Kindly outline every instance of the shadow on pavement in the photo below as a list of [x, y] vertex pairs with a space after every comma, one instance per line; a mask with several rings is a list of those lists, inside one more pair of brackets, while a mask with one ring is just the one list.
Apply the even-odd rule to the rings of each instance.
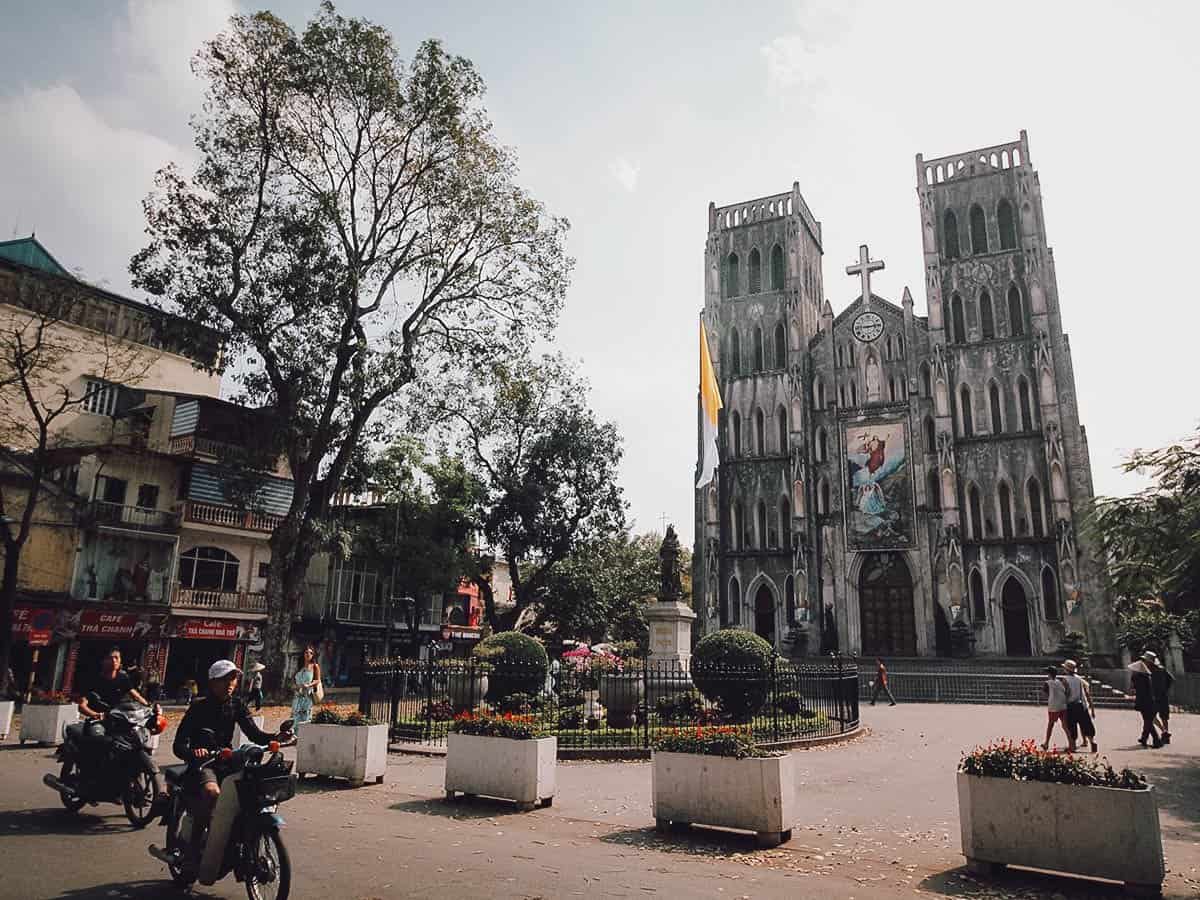
[[536, 811], [525, 813], [518, 810], [515, 804], [510, 801], [480, 797], [469, 799], [457, 799], [452, 802], [444, 798], [416, 799], [389, 805], [390, 810], [454, 819], [486, 819], [514, 815], [535, 815]]
[[125, 882], [116, 882], [84, 888], [68, 890], [54, 895], [54, 900], [102, 900], [156, 900], [156, 898], [170, 897], [215, 898], [219, 896], [208, 892], [202, 887], [194, 886], [189, 892], [174, 885], [169, 878], [164, 875], [163, 879]]
[[31, 834], [62, 835], [98, 835], [130, 832], [134, 831], [118, 805], [104, 804], [113, 812], [99, 811], [102, 807], [73, 814], [60, 807], [0, 811], [0, 841], [7, 837], [27, 837]]
[[[663, 852], [692, 854], [710, 859], [715, 858], [740, 856], [762, 850], [757, 844], [755, 835], [744, 832], [737, 832], [702, 826], [691, 826], [662, 833], [651, 827], [617, 829], [598, 838], [603, 843], [657, 850]], [[786, 842], [777, 849], [787, 850], [790, 844]]]
[[998, 896], [997, 892], [1003, 892], [1002, 896], [1029, 898], [1054, 898], [1070, 900], [1098, 900], [1127, 897], [1124, 886], [1118, 883], [1097, 881], [1065, 875], [1052, 874], [1023, 869], [1008, 868], [993, 877], [977, 876], [962, 866], [926, 877], [918, 885], [919, 889], [948, 897], [977, 897], [982, 894], [991, 897]]
[[1131, 767], [1145, 775], [1154, 787], [1160, 812], [1168, 812], [1181, 821], [1190, 825], [1192, 840], [1200, 840], [1200, 767], [1193, 756], [1183, 752], [1171, 751], [1173, 744], [1161, 749], [1142, 751]]

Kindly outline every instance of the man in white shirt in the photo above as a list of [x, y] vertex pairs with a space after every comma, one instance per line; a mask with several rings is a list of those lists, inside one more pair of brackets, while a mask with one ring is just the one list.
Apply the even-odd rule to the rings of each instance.
[[1059, 677], [1059, 672], [1056, 666], [1050, 666], [1045, 669], [1047, 677], [1042, 686], [1042, 691], [1047, 697], [1048, 720], [1045, 739], [1042, 745], [1043, 750], [1049, 750], [1050, 741], [1055, 723], [1059, 722], [1070, 744], [1074, 743], [1069, 730], [1066, 717], [1067, 705], [1067, 684]]
[[1081, 733], [1086, 743], [1090, 743], [1091, 752], [1095, 753], [1098, 749], [1095, 739], [1094, 708], [1087, 683], [1076, 674], [1077, 665], [1075, 661], [1068, 659], [1062, 665], [1065, 674], [1061, 677], [1067, 688], [1067, 725], [1069, 741], [1069, 751], [1075, 751], [1077, 736]]

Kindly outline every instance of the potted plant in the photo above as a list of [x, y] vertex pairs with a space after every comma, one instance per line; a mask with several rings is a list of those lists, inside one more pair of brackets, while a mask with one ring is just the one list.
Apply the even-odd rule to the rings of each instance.
[[794, 757], [757, 748], [749, 729], [726, 725], [677, 728], [663, 731], [654, 742], [652, 753], [652, 782], [653, 812], [658, 830], [686, 827], [694, 823], [752, 831], [757, 835], [759, 846], [772, 847], [790, 839], [797, 812], [797, 777]]
[[22, 710], [20, 740], [22, 745], [29, 741], [56, 745], [63, 743], [63, 731], [66, 725], [78, 722], [79, 716], [77, 704], [66, 694], [60, 691], [34, 691], [29, 702], [25, 703]]
[[510, 712], [499, 715], [465, 713], [456, 717], [447, 736], [445, 783], [446, 799], [453, 800], [457, 793], [467, 797], [481, 795], [515, 801], [519, 809], [527, 812], [537, 805], [550, 806], [555, 792], [557, 737], [542, 735], [537, 719], [531, 715], [518, 715]]
[[1104, 760], [1042, 751], [1032, 740], [1021, 742], [999, 740], [964, 754], [958, 768], [957, 783], [962, 849], [971, 870], [985, 873], [1012, 864], [1122, 881], [1136, 892], [1158, 895], [1165, 871], [1155, 792], [1140, 775], [1128, 769], [1116, 771]]
[[447, 692], [450, 703], [455, 712], [470, 710], [483, 701], [487, 693], [489, 684], [488, 676], [492, 669], [490, 663], [474, 660], [445, 660], [434, 663], [436, 673], [446, 676]]
[[388, 726], [358, 711], [343, 715], [328, 707], [321, 707], [309, 722], [300, 724], [297, 729], [297, 755], [296, 770], [299, 775], [311, 774], [347, 778], [353, 787], [361, 786], [368, 778], [382, 784], [386, 772], [388, 745]]
[[615, 728], [629, 728], [634, 724], [635, 713], [642, 699], [644, 691], [641, 660], [622, 658], [612, 653], [592, 653], [589, 662], [590, 671], [598, 687], [599, 701], [607, 710], [607, 721], [609, 726]]

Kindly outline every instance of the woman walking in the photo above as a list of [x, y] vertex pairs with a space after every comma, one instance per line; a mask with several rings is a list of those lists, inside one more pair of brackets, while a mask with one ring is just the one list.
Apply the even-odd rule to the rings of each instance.
[[311, 645], [307, 645], [303, 652], [301, 667], [294, 676], [295, 694], [292, 706], [292, 717], [296, 724], [306, 723], [311, 720], [314, 698], [319, 699], [318, 693], [324, 694], [320, 689], [320, 668], [316, 660], [316, 649]]
[[262, 673], [266, 667], [260, 662], [255, 662], [250, 668], [251, 677], [250, 678], [248, 692], [248, 702], [252, 701], [255, 705], [256, 712], [261, 710], [263, 699], [263, 677]]

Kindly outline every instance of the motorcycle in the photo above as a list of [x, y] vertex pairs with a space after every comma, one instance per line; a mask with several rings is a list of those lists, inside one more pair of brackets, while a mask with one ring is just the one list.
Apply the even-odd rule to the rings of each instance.
[[163, 791], [159, 770], [152, 758], [151, 738], [166, 729], [167, 721], [156, 708], [143, 707], [139, 704], [123, 704], [106, 711], [101, 727], [92, 722], [70, 724], [64, 728], [64, 741], [55, 754], [61, 765], [59, 775], [46, 774], [42, 782], [59, 793], [63, 807], [74, 814], [87, 804], [96, 805], [102, 802], [121, 803], [133, 828], [142, 829], [157, 815], [153, 804]]
[[[225, 748], [203, 760], [162, 767], [168, 786], [168, 798], [162, 820], [167, 829], [164, 849], [151, 845], [149, 855], [167, 864], [172, 880], [181, 887], [189, 887], [196, 881], [208, 886], [232, 873], [244, 884], [249, 900], [286, 900], [290, 891], [291, 863], [279, 829], [285, 824], [276, 807], [295, 796], [297, 776], [292, 770], [293, 764], [279, 752], [280, 742], [274, 740], [266, 747], [247, 744], [236, 750]], [[197, 861], [192, 854], [194, 819], [187, 802], [185, 780], [190, 770], [216, 767], [220, 778], [220, 793]], [[215, 747], [215, 736], [206, 728], [198, 743]], [[292, 720], [286, 720], [280, 727], [280, 732], [291, 732]]]

